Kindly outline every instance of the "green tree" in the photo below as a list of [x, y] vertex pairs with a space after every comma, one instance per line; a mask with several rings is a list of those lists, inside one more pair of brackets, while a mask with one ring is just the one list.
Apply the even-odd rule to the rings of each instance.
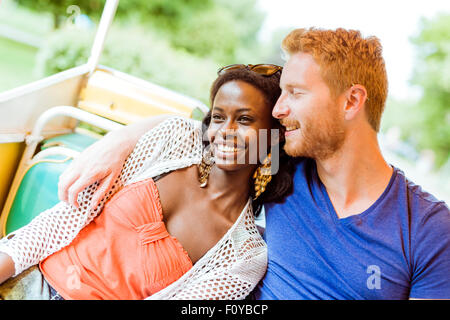
[[[101, 59], [101, 63], [197, 98], [207, 103], [209, 87], [216, 76], [216, 70], [222, 65], [232, 63], [256, 63], [260, 61], [261, 51], [258, 35], [264, 16], [257, 7], [257, 0], [122, 0], [119, 4], [114, 22], [109, 34]], [[37, 67], [39, 75], [49, 75], [86, 62], [92, 42], [94, 30], [79, 30], [63, 25], [48, 36], [39, 53]], [[64, 14], [69, 0], [50, 1], [36, 0], [40, 3], [49, 5], [44, 10], [53, 10], [58, 14]], [[38, 10], [37, 4], [30, 0], [15, 0]], [[84, 11], [85, 6], [82, 1], [70, 0], [71, 4], [78, 5], [83, 13], [90, 13]], [[98, 12], [91, 11], [94, 18], [102, 12], [99, 8]], [[103, 6], [104, 0], [95, 0]]]
[[228, 29], [235, 32], [236, 38], [235, 37], [236, 45], [234, 51], [223, 64], [236, 63], [253, 63], [266, 62], [262, 58], [264, 55], [264, 45], [259, 38], [259, 32], [262, 26], [266, 14], [258, 7], [258, 0], [215, 0], [216, 5], [221, 12], [228, 12], [232, 22]]
[[[138, 0], [121, 0], [116, 15], [118, 18], [131, 16], [138, 19], [142, 22], [151, 24], [157, 28], [163, 30], [168, 30], [172, 32], [180, 28], [183, 17], [192, 15], [195, 12], [206, 10], [212, 7], [213, 0]], [[34, 10], [39, 11], [50, 12], [54, 18], [54, 26], [56, 29], [60, 27], [63, 20], [69, 17], [70, 13], [66, 11], [70, 6], [75, 5], [79, 7], [82, 14], [86, 14], [92, 18], [98, 18], [102, 12], [106, 0], [14, 0], [19, 4]]]
[[450, 14], [442, 14], [431, 20], [423, 19], [421, 23], [421, 32], [415, 37], [412, 40], [416, 47], [418, 54], [418, 61], [415, 68], [412, 80], [413, 84], [419, 85], [423, 90], [423, 95], [417, 104], [410, 111], [416, 114], [415, 118], [420, 120], [420, 126], [411, 133], [416, 141], [420, 149], [432, 149], [436, 155], [436, 162], [438, 166], [443, 164], [449, 160], [450, 154], [450, 43]]
[[223, 11], [228, 11], [233, 19], [233, 24], [239, 35], [239, 46], [252, 49], [253, 46], [259, 43], [257, 36], [260, 30], [265, 17], [265, 14], [258, 7], [258, 0], [215, 0], [216, 6]]
[[239, 43], [239, 33], [233, 22], [233, 16], [228, 12], [217, 7], [211, 10], [198, 12], [193, 16], [183, 17], [184, 22], [183, 27], [168, 36], [173, 46], [178, 49], [183, 49], [192, 54], [200, 57], [211, 58], [217, 61], [221, 64], [232, 63], [236, 49]]
[[[110, 30], [100, 60], [100, 64], [110, 67], [171, 89], [189, 96], [199, 99], [208, 104], [210, 86], [216, 75], [216, 71], [219, 66], [215, 60], [195, 56], [183, 50], [177, 50], [173, 48], [167, 39], [163, 39], [155, 32], [141, 26], [123, 26], [113, 25]], [[87, 62], [95, 33], [94, 30], [81, 32], [75, 28], [64, 27], [55, 31], [47, 37], [38, 54], [35, 73], [40, 77], [48, 76], [82, 64]]]
[[69, 18], [73, 14], [77, 12], [68, 10], [70, 6], [75, 5], [79, 7], [81, 11], [81, 13], [89, 15], [98, 17], [101, 13], [105, 2], [105, 0], [15, 0], [18, 4], [29, 8], [36, 11], [47, 12], [51, 13], [53, 15], [54, 27], [55, 29], [59, 28], [64, 20]]
[[[157, 31], [163, 38], [168, 39], [174, 48], [184, 50], [191, 54], [205, 58], [212, 58], [221, 64], [234, 63], [237, 57], [249, 56], [251, 52], [258, 52], [259, 47], [258, 34], [265, 16], [257, 6], [257, 0], [140, 0], [121, 0], [119, 4], [115, 18], [124, 22], [138, 23]], [[50, 12], [53, 16], [55, 29], [62, 27], [64, 20], [68, 21], [73, 13], [66, 11], [73, 5], [78, 6], [81, 14], [85, 14], [96, 20], [100, 15], [106, 0], [14, 0], [19, 4], [37, 11]]]
[[[265, 16], [257, 6], [257, 0], [189, 0], [186, 4], [186, 0], [178, 0], [174, 1], [161, 1], [164, 6], [165, 16], [160, 16], [161, 8], [150, 1], [150, 7], [146, 1], [140, 13], [143, 18], [142, 22], [151, 24], [168, 38], [173, 46], [178, 49], [183, 49], [192, 54], [202, 57], [214, 59], [222, 64], [235, 63], [237, 58], [248, 55], [248, 52], [257, 53], [260, 46], [258, 38], [258, 34]], [[236, 54], [241, 52], [245, 50], [245, 54]], [[138, 2], [141, 0], [132, 0]]]
[[134, 18], [138, 18], [141, 23], [145, 25], [151, 25], [156, 29], [170, 33], [176, 32], [182, 28], [186, 17], [192, 17], [197, 13], [210, 10], [212, 8], [214, 0], [151, 0], [121, 0], [117, 12], [121, 16], [131, 16]]

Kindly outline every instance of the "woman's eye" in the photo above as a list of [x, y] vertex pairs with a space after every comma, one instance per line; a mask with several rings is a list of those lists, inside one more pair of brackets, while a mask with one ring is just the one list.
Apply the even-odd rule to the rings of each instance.
[[253, 119], [251, 117], [245, 116], [240, 116], [238, 120], [242, 122], [251, 122]]
[[213, 120], [222, 120], [223, 117], [222, 116], [217, 114], [213, 114], [212, 117]]

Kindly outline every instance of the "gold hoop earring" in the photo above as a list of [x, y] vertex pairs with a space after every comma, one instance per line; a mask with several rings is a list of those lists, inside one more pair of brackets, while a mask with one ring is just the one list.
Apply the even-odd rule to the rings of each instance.
[[271, 170], [271, 153], [269, 153], [263, 162], [263, 164], [257, 168], [253, 176], [255, 180], [254, 184], [255, 188], [255, 197], [252, 199], [255, 200], [260, 196], [260, 194], [264, 192], [267, 185], [271, 180], [272, 179]]
[[209, 150], [205, 151], [203, 155], [202, 160], [198, 167], [198, 171], [199, 175], [198, 180], [200, 184], [200, 187], [203, 188], [207, 186], [209, 175], [212, 167], [214, 163], [213, 158], [212, 149], [209, 145], [205, 150], [209, 147]]

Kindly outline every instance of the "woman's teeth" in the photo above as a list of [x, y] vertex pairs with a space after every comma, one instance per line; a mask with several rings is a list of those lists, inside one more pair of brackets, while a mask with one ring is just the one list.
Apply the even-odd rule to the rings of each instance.
[[238, 148], [234, 147], [231, 147], [223, 145], [217, 145], [217, 149], [221, 152], [227, 153], [226, 152], [232, 153], [237, 152]]

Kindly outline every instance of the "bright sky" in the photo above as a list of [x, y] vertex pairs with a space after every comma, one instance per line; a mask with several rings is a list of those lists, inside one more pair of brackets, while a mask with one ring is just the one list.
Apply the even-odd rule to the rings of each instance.
[[439, 12], [445, 12], [450, 13], [450, 0], [379, 0], [375, 1], [361, 0], [260, 0], [260, 6], [267, 14], [262, 33], [263, 38], [271, 31], [281, 27], [317, 27], [334, 29], [338, 27], [360, 30], [364, 36], [373, 35], [378, 37], [381, 41], [388, 74], [390, 95], [397, 98], [405, 98], [418, 92], [407, 83], [411, 76], [415, 60], [414, 47], [409, 43], [409, 38], [417, 34], [421, 17], [432, 18]]

